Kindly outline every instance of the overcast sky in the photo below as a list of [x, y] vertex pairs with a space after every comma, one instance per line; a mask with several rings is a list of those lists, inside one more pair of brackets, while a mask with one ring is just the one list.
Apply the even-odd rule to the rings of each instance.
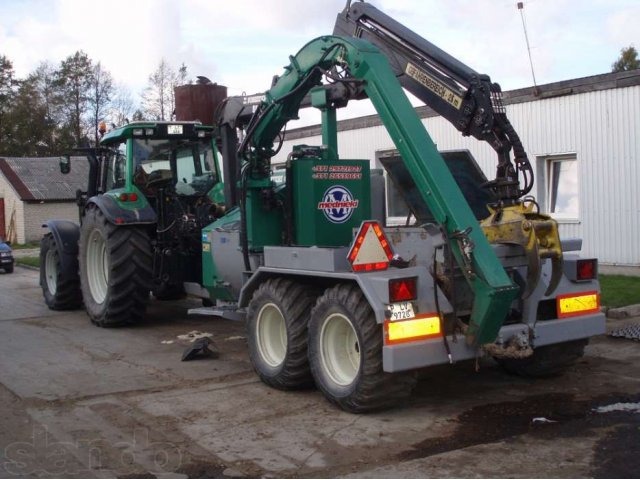
[[[116, 0], [97, 2], [86, 0], [0, 0], [0, 53], [11, 58], [19, 78], [28, 75], [42, 59], [57, 63], [80, 48], [95, 61], [101, 61], [118, 82], [128, 86], [134, 95], [138, 95], [162, 57], [177, 67], [184, 61], [191, 76], [202, 75], [229, 87], [229, 94], [251, 93], [268, 89], [273, 75], [280, 73], [288, 58], [312, 38], [332, 32], [335, 16], [345, 5], [345, 0]], [[380, 9], [481, 73], [487, 73], [506, 90], [533, 85], [520, 14], [514, 0], [370, 0]], [[631, 44], [640, 47], [640, 0], [528, 0], [524, 9], [537, 82], [541, 84], [608, 72], [620, 49]]]

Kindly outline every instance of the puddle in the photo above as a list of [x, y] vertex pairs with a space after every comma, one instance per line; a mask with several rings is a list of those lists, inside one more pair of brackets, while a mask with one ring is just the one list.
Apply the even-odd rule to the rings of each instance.
[[618, 402], [613, 404], [598, 407], [593, 409], [594, 412], [599, 413], [624, 412], [640, 413], [640, 402], [632, 403], [622, 403]]

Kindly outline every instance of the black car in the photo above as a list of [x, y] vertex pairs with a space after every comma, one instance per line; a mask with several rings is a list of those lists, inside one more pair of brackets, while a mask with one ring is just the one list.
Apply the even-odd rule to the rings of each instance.
[[0, 268], [5, 270], [6, 273], [12, 273], [14, 268], [14, 260], [10, 246], [10, 244], [0, 237]]

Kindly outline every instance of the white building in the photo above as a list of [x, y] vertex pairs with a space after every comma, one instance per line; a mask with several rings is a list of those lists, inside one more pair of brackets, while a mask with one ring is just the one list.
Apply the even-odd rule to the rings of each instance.
[[[549, 213], [558, 220], [562, 238], [579, 237], [583, 239], [583, 255], [598, 257], [601, 264], [628, 267], [640, 267], [640, 111], [640, 70], [575, 79], [539, 86], [535, 95], [533, 87], [504, 92], [508, 117], [519, 135], [537, 174], [533, 190], [543, 212]], [[338, 141], [340, 158], [369, 159], [373, 168], [381, 168], [378, 158], [396, 148], [377, 115], [338, 122]], [[441, 151], [469, 149], [489, 179], [495, 177], [496, 155], [488, 144], [461, 135], [451, 124], [426, 107], [417, 107], [418, 112], [428, 132]], [[284, 161], [292, 146], [298, 144], [321, 145], [320, 125], [288, 131], [281, 152], [273, 163]], [[387, 214], [390, 224], [402, 209], [395, 204], [392, 188], [387, 181]]]
[[77, 189], [86, 189], [88, 174], [88, 161], [82, 157], [73, 157], [71, 172], [64, 176], [60, 171], [58, 158], [51, 157], [43, 158], [22, 158], [0, 157], [0, 236], [16, 243], [38, 242], [46, 231], [42, 227], [43, 223], [50, 219], [64, 219], [78, 222], [79, 212], [75, 199]]

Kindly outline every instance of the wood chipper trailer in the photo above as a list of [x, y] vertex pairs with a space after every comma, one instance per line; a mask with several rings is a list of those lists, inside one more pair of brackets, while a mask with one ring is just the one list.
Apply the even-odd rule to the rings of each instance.
[[[165, 153], [150, 148], [157, 136], [179, 131], [178, 124], [147, 124], [138, 138], [129, 126], [111, 133], [101, 141], [105, 159], [115, 151], [112, 141], [121, 146], [125, 176], [122, 186], [81, 196], [82, 228], [49, 221], [50, 234], [43, 241], [43, 290], [50, 306], [57, 307], [49, 281], [55, 271], [56, 285], [75, 284], [94, 323], [103, 326], [125, 323], [141, 316], [150, 290], [191, 293], [217, 305], [193, 312], [245, 319], [251, 363], [265, 384], [282, 389], [304, 388], [315, 383], [328, 399], [347, 411], [361, 412], [392, 406], [412, 391], [418, 369], [489, 354], [512, 373], [543, 375], [559, 371], [581, 355], [590, 336], [604, 333], [604, 317], [600, 310], [596, 259], [579, 257], [580, 240], [560, 240], [555, 220], [537, 211], [535, 201], [527, 196], [533, 185], [533, 173], [523, 147], [502, 106], [500, 87], [364, 2], [348, 6], [338, 17], [335, 35], [319, 37], [301, 48], [269, 90], [250, 107], [233, 97], [221, 103], [211, 151], [221, 148], [225, 175], [225, 187], [220, 183], [214, 153], [209, 163], [180, 174], [183, 146], [191, 148], [190, 165], [204, 158], [195, 151], [199, 136], [210, 138], [209, 128], [193, 125], [193, 137], [177, 139]], [[385, 193], [370, 174], [368, 159], [343, 160], [338, 153], [336, 109], [361, 98], [370, 98], [400, 155], [382, 163], [414, 215], [413, 226], [388, 228], [372, 201]], [[440, 155], [403, 91], [403, 86], [454, 124], [463, 133], [488, 142], [498, 153], [497, 178], [488, 182], [469, 153]], [[271, 160], [282, 144], [282, 131], [305, 101], [322, 111], [322, 146], [296, 145], [288, 156], [284, 183], [272, 179]], [[126, 237], [142, 254], [125, 259], [119, 250]], [[145, 164], [136, 148], [159, 154], [164, 164]], [[121, 316], [120, 304], [131, 299], [138, 308], [129, 317]], [[145, 180], [135, 181], [136, 167], [144, 163]], [[80, 276], [72, 264], [80, 256]], [[130, 281], [119, 282], [125, 269]]]

